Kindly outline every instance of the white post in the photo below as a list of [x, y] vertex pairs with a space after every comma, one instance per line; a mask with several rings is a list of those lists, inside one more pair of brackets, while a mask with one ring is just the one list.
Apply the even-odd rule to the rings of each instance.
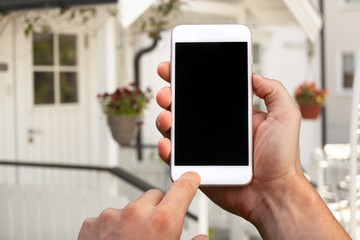
[[[107, 9], [99, 8], [98, 20], [101, 27], [97, 33], [97, 75], [98, 89], [99, 93], [105, 91], [110, 92], [114, 91], [117, 85], [116, 68], [116, 35], [115, 31], [116, 25], [116, 21], [112, 18], [108, 17], [106, 10]], [[108, 149], [102, 149], [102, 151], [105, 151], [107, 155], [107, 164], [112, 166], [117, 165], [118, 161], [118, 147], [116, 143], [112, 140], [110, 133], [106, 127], [102, 126], [102, 136], [98, 136], [101, 138], [106, 142], [107, 142], [106, 147]], [[105, 21], [105, 23], [101, 23], [100, 21]], [[106, 136], [103, 135], [106, 133]]]
[[[98, 10], [97, 19], [96, 44], [96, 66], [96, 77], [97, 85], [96, 89], [97, 93], [110, 92], [114, 92], [117, 85], [116, 38], [116, 19], [109, 17], [106, 9], [99, 6]], [[119, 147], [113, 139], [109, 130], [106, 124], [106, 118], [102, 113], [101, 121], [99, 121], [98, 131], [96, 135], [98, 138], [98, 156], [96, 160], [98, 164], [112, 166], [118, 165], [119, 153]], [[108, 189], [110, 194], [117, 194], [118, 188], [118, 184], [117, 180], [108, 176], [103, 176], [99, 181], [101, 189]]]
[[350, 234], [354, 240], [356, 238], [356, 234], [357, 224], [356, 217], [357, 209], [356, 205], [357, 197], [356, 181], [357, 169], [357, 156], [358, 134], [359, 116], [360, 82], [360, 50], [359, 50], [356, 63], [357, 65], [354, 78], [353, 87], [352, 104], [351, 108], [350, 139], [351, 152], [350, 159], [350, 174], [351, 178], [350, 187]]
[[199, 190], [199, 202], [198, 200], [199, 208], [198, 227], [199, 228], [198, 231], [199, 234], [208, 234], [209, 224], [209, 206], [207, 197], [201, 192]]

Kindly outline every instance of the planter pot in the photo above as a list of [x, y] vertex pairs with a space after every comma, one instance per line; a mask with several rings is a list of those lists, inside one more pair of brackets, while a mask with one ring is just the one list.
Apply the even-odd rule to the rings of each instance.
[[322, 106], [317, 104], [303, 104], [299, 106], [301, 114], [304, 119], [315, 119], [319, 116], [321, 112]]
[[107, 121], [111, 131], [111, 133], [116, 142], [121, 145], [129, 145], [133, 139], [134, 139], [137, 134], [138, 130], [138, 126], [139, 118], [138, 116], [130, 116], [132, 117], [124, 116], [108, 116]]

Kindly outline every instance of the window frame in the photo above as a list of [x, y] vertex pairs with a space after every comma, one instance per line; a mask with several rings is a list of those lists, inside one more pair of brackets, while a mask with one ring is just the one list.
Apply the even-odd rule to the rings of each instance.
[[353, 88], [354, 87], [349, 88], [345, 88], [343, 87], [344, 83], [344, 77], [343, 79], [344, 73], [344, 55], [347, 54], [352, 54], [354, 59], [354, 74], [355, 76], [356, 66], [356, 52], [357, 51], [348, 49], [349, 50], [343, 50], [337, 53], [337, 67], [336, 86], [336, 91], [339, 96], [350, 97], [352, 96]]
[[[35, 65], [33, 60], [34, 58], [33, 48], [34, 40], [33, 38], [34, 34], [43, 34], [35, 32], [32, 36], [31, 43], [32, 44], [31, 57], [32, 75], [31, 80], [31, 104], [34, 108], [38, 109], [47, 108], [61, 108], [76, 107], [80, 106], [80, 71], [79, 40], [79, 35], [75, 33], [61, 32], [54, 32], [50, 33], [53, 37], [53, 65]], [[34, 73], [36, 72], [52, 72], [54, 75], [54, 103], [42, 104], [35, 104]], [[68, 65], [60, 65], [60, 43], [59, 43], [61, 35], [70, 35], [75, 36], [76, 50], [76, 65], [72, 66]], [[66, 72], [76, 73], [77, 76], [76, 81], [77, 86], [76, 93], [77, 101], [69, 103], [61, 102], [61, 93], [60, 78], [60, 74]]]

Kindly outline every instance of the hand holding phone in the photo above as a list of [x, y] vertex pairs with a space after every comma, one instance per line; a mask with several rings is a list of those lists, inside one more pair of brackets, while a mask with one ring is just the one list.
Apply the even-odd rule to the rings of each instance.
[[171, 72], [173, 101], [172, 105], [173, 119], [171, 137], [172, 146], [171, 165], [171, 176], [173, 180], [178, 179], [184, 172], [192, 171], [201, 175], [201, 185], [242, 185], [250, 182], [253, 174], [252, 159], [252, 88], [251, 84], [252, 66], [252, 55], [251, 32], [247, 26], [235, 24], [233, 25], [181, 25], [174, 28], [172, 34], [172, 65]]

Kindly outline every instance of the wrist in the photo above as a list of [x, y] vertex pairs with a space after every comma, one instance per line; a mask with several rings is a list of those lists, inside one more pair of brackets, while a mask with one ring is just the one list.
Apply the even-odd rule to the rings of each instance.
[[256, 208], [249, 217], [249, 221], [255, 225], [264, 239], [346, 239], [347, 234], [335, 218], [317, 192], [303, 175], [296, 175], [279, 186], [278, 188], [267, 191], [258, 191], [262, 193], [260, 197]]

